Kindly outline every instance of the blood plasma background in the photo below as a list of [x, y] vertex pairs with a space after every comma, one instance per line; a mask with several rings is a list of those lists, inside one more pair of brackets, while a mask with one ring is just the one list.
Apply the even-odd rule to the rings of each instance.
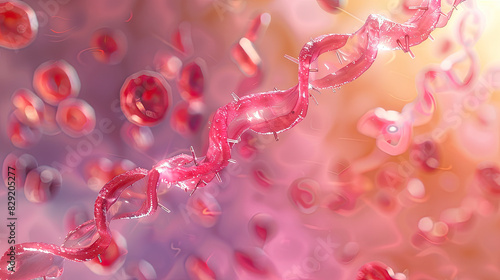
[[[455, 11], [449, 20], [444, 15], [430, 38], [415, 46], [415, 37], [404, 36], [392, 42], [398, 49], [380, 46], [374, 63], [357, 79], [336, 89], [320, 89], [325, 80], [317, 79], [344, 67], [363, 52], [363, 38], [353, 37], [341, 50], [322, 54], [309, 71], [314, 80], [307, 116], [302, 122], [282, 133], [258, 134], [248, 130], [238, 139], [227, 139], [234, 147], [227, 167], [198, 184], [182, 181], [178, 188], [160, 182], [157, 189], [159, 207], [153, 215], [139, 219], [113, 221], [110, 232], [112, 239], [107, 250], [85, 264], [55, 257], [42, 254], [39, 263], [50, 262], [65, 270], [57, 279], [408, 279], [499, 279], [500, 244], [498, 237], [500, 166], [500, 63], [498, 34], [500, 2], [485, 0], [450, 1], [442, 0], [442, 12]], [[16, 167], [16, 243], [39, 242], [74, 247], [67, 233], [92, 218], [98, 190], [114, 177], [127, 171], [138, 178], [109, 209], [109, 218], [137, 211], [147, 199], [145, 172], [162, 160], [184, 153], [189, 156], [192, 166], [202, 165], [209, 143], [208, 133], [217, 109], [253, 93], [287, 89], [297, 84], [297, 60], [306, 43], [326, 33], [352, 34], [361, 28], [370, 14], [378, 14], [401, 24], [426, 9], [431, 0], [316, 1], [312, 0], [197, 0], [143, 1], [91, 0], [87, 1], [29, 0], [0, 6], [0, 129], [0, 151], [4, 180], [8, 166]], [[119, 97], [127, 78], [136, 73], [150, 73], [161, 78], [160, 84], [142, 81], [126, 104], [140, 119], [131, 123]], [[43, 80], [38, 66], [59, 61], [65, 65], [52, 79]], [[71, 100], [78, 100], [87, 110], [57, 116]], [[7, 188], [0, 188], [0, 218], [7, 222]], [[2, 15], [14, 4], [23, 2], [17, 12], [28, 11], [16, 24], [16, 14]], [[0, 225], [0, 253], [7, 252], [7, 228]], [[91, 239], [95, 227], [85, 223], [81, 230], [88, 230]], [[168, 92], [149, 88], [164, 84]], [[267, 127], [257, 126], [255, 131], [266, 131]]]

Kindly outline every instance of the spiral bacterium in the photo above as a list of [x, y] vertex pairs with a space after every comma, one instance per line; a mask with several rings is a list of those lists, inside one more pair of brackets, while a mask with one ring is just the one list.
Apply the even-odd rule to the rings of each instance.
[[[88, 221], [69, 233], [62, 246], [34, 242], [15, 245], [17, 265], [15, 274], [9, 270], [6, 253], [1, 260], [0, 278], [9, 278], [26, 279], [47, 276], [55, 277], [62, 273], [62, 258], [77, 261], [86, 261], [96, 258], [113, 242], [109, 225], [112, 220], [138, 218], [151, 215], [158, 207], [157, 188], [160, 182], [191, 191], [204, 186], [215, 177], [219, 177], [219, 172], [231, 162], [231, 149], [239, 140], [243, 132], [250, 130], [264, 134], [276, 134], [292, 128], [306, 117], [311, 89], [337, 88], [358, 78], [371, 66], [377, 55], [379, 49], [400, 50], [411, 53], [410, 48], [426, 40], [435, 28], [445, 26], [454, 10], [445, 13], [441, 12], [441, 0], [429, 0], [422, 3], [425, 9], [416, 9], [414, 15], [406, 23], [398, 24], [378, 15], [370, 15], [363, 26], [353, 34], [328, 34], [310, 40], [301, 50], [299, 55], [298, 84], [286, 90], [276, 90], [244, 96], [218, 109], [212, 119], [209, 134], [209, 149], [204, 157], [182, 154], [160, 161], [149, 171], [139, 168], [120, 174], [105, 184], [99, 193], [94, 206], [94, 219]], [[398, 130], [389, 129], [384, 132], [395, 135], [383, 135], [384, 138], [377, 139], [383, 150], [397, 154], [406, 143], [401, 143], [408, 123], [425, 115], [432, 102], [425, 94], [410, 106], [423, 109], [413, 114], [408, 114], [413, 110], [406, 109], [394, 123]], [[260, 251], [252, 252], [237, 250], [234, 254], [235, 261], [246, 271], [262, 275], [270, 275], [274, 269], [267, 258]], [[347, 60], [341, 68], [321, 78], [310, 77], [311, 65], [321, 54], [342, 49]], [[357, 280], [372, 279], [391, 280], [387, 267], [379, 265], [367, 265], [360, 270]], [[135, 93], [131, 93], [132, 97], [121, 105], [133, 105], [136, 100]], [[350, 52], [341, 48], [351, 45], [353, 41], [357, 42], [355, 50]], [[36, 260], [41, 260], [36, 268], [30, 267], [29, 263]], [[380, 118], [382, 126], [374, 126], [381, 128], [386, 124], [387, 118]], [[454, 7], [465, 0], [454, 0]], [[127, 194], [127, 198], [122, 198], [122, 193]], [[141, 195], [130, 196], [141, 191]], [[124, 203], [133, 199], [133, 203]]]

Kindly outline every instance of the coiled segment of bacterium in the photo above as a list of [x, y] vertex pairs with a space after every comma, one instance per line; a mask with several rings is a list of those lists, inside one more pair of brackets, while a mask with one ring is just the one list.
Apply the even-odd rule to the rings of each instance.
[[[427, 39], [435, 28], [445, 27], [454, 10], [445, 13], [441, 11], [441, 0], [424, 0], [410, 19], [402, 24], [391, 21], [379, 15], [370, 15], [363, 26], [353, 34], [332, 34], [319, 36], [306, 43], [299, 54], [298, 84], [286, 90], [278, 90], [248, 95], [240, 98], [234, 96], [234, 101], [217, 110], [210, 125], [208, 151], [204, 157], [197, 158], [195, 154], [190, 155], [182, 154], [161, 161], [148, 171], [140, 167], [117, 176], [102, 187], [94, 206], [94, 219], [88, 221], [69, 233], [61, 246], [34, 242], [15, 245], [16, 263], [15, 269], [11, 268], [9, 251], [1, 258], [0, 279], [29, 279], [39, 277], [58, 277], [62, 272], [62, 260], [87, 261], [97, 257], [108, 247], [112, 239], [109, 224], [111, 220], [139, 218], [151, 215], [158, 207], [157, 189], [160, 183], [165, 183], [168, 187], [175, 186], [191, 191], [204, 186], [214, 178], [231, 160], [231, 149], [238, 141], [243, 132], [249, 129], [262, 134], [277, 134], [293, 127], [306, 117], [311, 90], [337, 88], [358, 78], [370, 67], [376, 58], [379, 49], [388, 50], [401, 50], [413, 56], [410, 47], [417, 45]], [[344, 66], [321, 78], [313, 79], [310, 75], [311, 67], [321, 54], [334, 51], [341, 52], [344, 47], [350, 50], [342, 52]], [[420, 111], [420, 114], [429, 114], [433, 103], [432, 96], [423, 96], [425, 106], [414, 107], [412, 111]], [[377, 142], [379, 148], [393, 154], [399, 153], [398, 149], [391, 151], [396, 146], [387, 138], [384, 145], [392, 145], [386, 148]], [[453, 0], [454, 8], [466, 0]], [[394, 132], [401, 126], [398, 124], [389, 131]]]

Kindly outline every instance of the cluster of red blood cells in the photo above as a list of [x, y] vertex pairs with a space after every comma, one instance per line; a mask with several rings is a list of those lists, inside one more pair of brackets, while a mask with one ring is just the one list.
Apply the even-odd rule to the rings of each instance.
[[[451, 15], [442, 13], [439, 0], [429, 0], [425, 9], [416, 9], [415, 16], [402, 25], [372, 14], [360, 29], [352, 34], [329, 34], [312, 39], [302, 49], [299, 56], [299, 84], [287, 90], [277, 90], [240, 97], [234, 96], [234, 101], [221, 108], [214, 114], [209, 133], [209, 148], [205, 157], [183, 154], [161, 161], [150, 170], [119, 166], [110, 170], [95, 164], [87, 170], [89, 180], [107, 181], [100, 191], [94, 207], [94, 217], [71, 231], [62, 246], [34, 242], [16, 245], [18, 265], [15, 275], [19, 280], [40, 277], [58, 277], [62, 272], [62, 258], [77, 261], [88, 261], [89, 266], [96, 265], [100, 268], [119, 264], [125, 246], [109, 228], [110, 220], [137, 218], [151, 215], [158, 206], [157, 189], [160, 183], [192, 191], [207, 184], [231, 161], [230, 149], [242, 140], [242, 133], [249, 129], [259, 133], [276, 135], [296, 125], [306, 116], [311, 89], [337, 88], [358, 78], [371, 66], [380, 48], [399, 50], [412, 54], [410, 48], [424, 41], [436, 27], [443, 27]], [[80, 83], [74, 67], [63, 61], [51, 61], [41, 65], [35, 72], [33, 86], [41, 99], [27, 89], [14, 94], [13, 101], [15, 109], [9, 131], [12, 142], [20, 147], [34, 144], [43, 132], [45, 120], [55, 120], [63, 132], [72, 137], [79, 137], [91, 131], [95, 125], [95, 115], [90, 105], [76, 97], [80, 89]], [[178, 78], [177, 83], [183, 102], [174, 107], [172, 120], [184, 124], [173, 127], [181, 134], [197, 131], [200, 121], [197, 116], [205, 89], [205, 77], [203, 61], [195, 59], [184, 65], [182, 60], [172, 55], [158, 58], [158, 72], [141, 71], [126, 78], [120, 93], [120, 105], [129, 122], [139, 127], [155, 126], [164, 119], [171, 104], [171, 89], [166, 79]], [[413, 125], [424, 121], [433, 104], [432, 96], [424, 91], [420, 99], [409, 106], [421, 115], [411, 116], [379, 108], [367, 113], [358, 126], [360, 131], [377, 139], [377, 146], [384, 152], [394, 155], [400, 154], [408, 148], [411, 129]], [[29, 44], [36, 34], [36, 21], [30, 8], [20, 2], [0, 3], [0, 14], [8, 18], [2, 26], [1, 45], [10, 48], [21, 48]], [[258, 75], [260, 60], [253, 44], [260, 26], [269, 24], [269, 15], [261, 14], [253, 22], [248, 32], [233, 48], [231, 54], [243, 74], [250, 77]], [[61, 183], [61, 176], [46, 168], [37, 168], [33, 162], [22, 160], [20, 155], [9, 160], [26, 174], [26, 179], [35, 182], [36, 189], [24, 189], [37, 202], [47, 200], [46, 193], [38, 189], [57, 188]], [[352, 38], [358, 40], [361, 51], [343, 56], [351, 62], [320, 79], [310, 79], [311, 65], [323, 53], [340, 49]], [[118, 47], [124, 40], [121, 34], [108, 30], [101, 30], [96, 32], [91, 44], [96, 59], [111, 64], [121, 60], [123, 48]], [[302, 213], [311, 213], [318, 205], [318, 182], [308, 178], [301, 178], [293, 182], [289, 190], [290, 198]], [[255, 275], [270, 275], [269, 262], [257, 252], [234, 251], [234, 259], [243, 267]], [[208, 228], [217, 220], [220, 210], [216, 201], [201, 197], [190, 201], [190, 210], [203, 213], [196, 222]], [[381, 263], [366, 263], [358, 272], [356, 280], [392, 280], [403, 276]], [[251, 219], [250, 230], [258, 244], [273, 238], [276, 226], [272, 218], [259, 213]], [[411, 148], [419, 151], [413, 160], [424, 168], [435, 169], [439, 158], [433, 143], [424, 141]], [[201, 258], [190, 257], [186, 263], [188, 272], [200, 278], [213, 279], [216, 275]], [[186, 26], [182, 24], [173, 38], [173, 45], [183, 54], [190, 54], [193, 47]], [[439, 237], [446, 233], [446, 225], [424, 217], [418, 227], [423, 233], [430, 232], [434, 242], [440, 242]], [[493, 167], [486, 167], [478, 171], [484, 181], [494, 181], [499, 171]], [[329, 207], [337, 209], [347, 207], [342, 197], [333, 197]], [[5, 279], [12, 275], [3, 257], [0, 276]], [[256, 169], [256, 177], [264, 187], [267, 181], [265, 172]], [[134, 199], [138, 201], [139, 210], [131, 211], [125, 204]], [[50, 105], [58, 107], [54, 116], [46, 116], [50, 110]], [[43, 260], [36, 268], [28, 265], [35, 259]], [[342, 1], [334, 1], [332, 9], [340, 8]], [[454, 7], [464, 0], [454, 0]], [[329, 1], [320, 1], [324, 7]]]

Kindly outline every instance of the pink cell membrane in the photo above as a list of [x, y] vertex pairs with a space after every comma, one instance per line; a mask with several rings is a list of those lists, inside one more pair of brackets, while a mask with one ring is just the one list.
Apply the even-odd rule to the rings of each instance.
[[65, 99], [71, 97], [75, 97], [79, 94], [80, 88], [80, 81], [76, 70], [64, 60], [57, 61], [49, 61], [42, 64], [36, 69], [33, 79], [33, 86], [40, 97], [46, 102], [52, 105], [56, 105]]
[[[347, 1], [262, 1], [188, 0], [184, 1], [142, 1], [120, 5], [109, 1], [82, 3], [40, 2], [37, 16], [45, 35], [34, 42], [43, 55], [25, 56], [36, 65], [47, 58], [43, 52], [55, 49], [51, 56], [59, 60], [45, 62], [34, 71], [33, 87], [39, 98], [28, 89], [17, 90], [32, 76], [16, 74], [18, 53], [10, 50], [0, 53], [16, 77], [11, 102], [5, 103], [6, 146], [29, 149], [28, 154], [6, 152], [2, 171], [4, 182], [16, 182], [16, 239], [0, 259], [0, 279], [76, 278], [89, 279], [292, 279], [381, 280], [434, 279], [496, 279], [500, 271], [495, 265], [498, 249], [495, 225], [499, 210], [500, 176], [498, 157], [500, 149], [499, 68], [484, 64], [482, 33], [490, 32], [483, 18], [492, 11], [479, 11], [480, 2], [472, 0], [409, 0], [386, 3]], [[85, 65], [79, 58], [81, 53], [61, 51], [55, 46], [74, 46], [90, 39], [92, 55], [103, 64]], [[0, 26], [4, 7], [23, 6], [22, 2], [0, 3]], [[6, 170], [15, 170], [16, 179], [10, 179]], [[309, 100], [319, 105], [309, 109]], [[306, 42], [301, 48], [294, 41]]]
[[25, 47], [32, 43], [36, 36], [38, 31], [38, 21], [34, 10], [28, 5], [20, 1], [3, 1], [0, 4], [0, 46], [10, 49], [20, 49]]
[[120, 91], [120, 104], [122, 111], [131, 123], [141, 126], [153, 126], [158, 124], [165, 116], [171, 104], [171, 88], [162, 76], [155, 72], [143, 70], [127, 77]]

